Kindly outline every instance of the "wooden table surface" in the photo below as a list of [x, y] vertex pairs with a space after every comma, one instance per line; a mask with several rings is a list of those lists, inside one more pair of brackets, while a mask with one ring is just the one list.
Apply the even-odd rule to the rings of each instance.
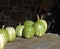
[[55, 34], [46, 33], [46, 35], [42, 37], [35, 37], [31, 39], [27, 39], [16, 37], [15, 41], [7, 43], [5, 49], [60, 49], [60, 36]]

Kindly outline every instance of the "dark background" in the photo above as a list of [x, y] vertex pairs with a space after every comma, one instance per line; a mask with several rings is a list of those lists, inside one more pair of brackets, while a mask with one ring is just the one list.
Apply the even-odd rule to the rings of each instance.
[[26, 19], [29, 19], [35, 21], [38, 19], [36, 17], [37, 13], [41, 16], [40, 14], [44, 14], [44, 18], [42, 19], [45, 19], [47, 21], [48, 25], [47, 33], [48, 32], [52, 33], [56, 33], [60, 34], [60, 26], [59, 28], [60, 24], [60, 0], [0, 0], [0, 27], [2, 27], [2, 25], [9, 26], [11, 26], [16, 27], [19, 23], [19, 22], [23, 23]]

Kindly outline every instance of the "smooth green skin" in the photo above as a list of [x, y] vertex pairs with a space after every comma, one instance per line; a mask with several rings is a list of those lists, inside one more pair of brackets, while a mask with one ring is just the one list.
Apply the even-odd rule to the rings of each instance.
[[14, 41], [16, 37], [16, 33], [14, 28], [12, 27], [7, 27], [5, 28], [8, 33], [8, 41], [10, 42]]
[[22, 25], [18, 25], [16, 28], [16, 34], [18, 37], [22, 37], [22, 32], [24, 28], [24, 26]]
[[6, 30], [4, 29], [0, 29], [0, 34], [3, 34], [6, 40], [7, 43], [8, 40], [8, 34]]
[[37, 21], [37, 23], [36, 21], [34, 25], [35, 31], [35, 36], [43, 36], [45, 33], [45, 26], [41, 21]]
[[5, 35], [0, 34], [0, 49], [4, 49], [6, 45], [6, 40], [4, 36]]
[[8, 40], [8, 34], [6, 30], [4, 29], [0, 29], [0, 49], [4, 49], [6, 44]]
[[23, 37], [29, 39], [33, 38], [34, 36], [35, 31], [33, 26], [26, 26], [23, 31]]
[[27, 20], [24, 22], [24, 26], [25, 26], [32, 25], [30, 26], [34, 25], [34, 22], [32, 20]]
[[47, 29], [47, 22], [44, 20], [40, 20], [45, 26], [45, 32]]

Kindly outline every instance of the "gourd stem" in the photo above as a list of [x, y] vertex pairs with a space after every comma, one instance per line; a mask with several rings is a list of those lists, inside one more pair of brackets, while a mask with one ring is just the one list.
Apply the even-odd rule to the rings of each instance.
[[44, 16], [45, 15], [41, 14], [41, 18], [40, 19], [39, 14], [37, 14], [37, 17], [38, 21], [43, 19]]
[[43, 19], [44, 15], [42, 13], [41, 16], [41, 21]]
[[4, 29], [5, 25], [4, 26], [3, 24], [2, 29]]
[[18, 24], [21, 25], [21, 22]]
[[39, 14], [37, 14], [37, 19], [39, 22], [40, 19]]

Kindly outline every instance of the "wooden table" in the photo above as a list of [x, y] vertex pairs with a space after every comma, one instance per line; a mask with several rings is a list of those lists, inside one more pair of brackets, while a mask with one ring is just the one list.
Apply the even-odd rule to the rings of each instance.
[[31, 39], [27, 39], [16, 37], [15, 41], [13, 42], [11, 42], [7, 43], [5, 49], [60, 49], [60, 36], [55, 34], [47, 33], [46, 34], [46, 35], [42, 37], [35, 37]]

